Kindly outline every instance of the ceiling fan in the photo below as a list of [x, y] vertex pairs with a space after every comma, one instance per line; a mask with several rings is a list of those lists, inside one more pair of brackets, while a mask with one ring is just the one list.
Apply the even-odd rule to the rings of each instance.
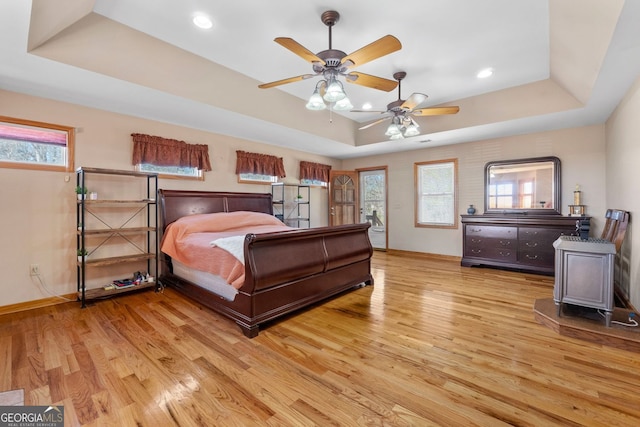
[[389, 92], [399, 84], [395, 81], [350, 70], [352, 68], [366, 63], [401, 49], [401, 44], [397, 38], [391, 35], [387, 35], [349, 54], [332, 48], [332, 27], [338, 22], [340, 15], [335, 11], [325, 11], [321, 16], [321, 20], [328, 27], [329, 35], [329, 48], [315, 54], [291, 38], [283, 37], [278, 37], [274, 41], [312, 64], [313, 74], [305, 74], [259, 85], [258, 87], [264, 89], [312, 78], [320, 75], [324, 78], [318, 83], [307, 107], [308, 109], [320, 110], [326, 108], [325, 101], [338, 110], [349, 110], [353, 107], [346, 97], [342, 84], [337, 78], [342, 75], [347, 82]]
[[[413, 116], [428, 116], [435, 115], [456, 114], [459, 110], [459, 106], [436, 107], [415, 109], [427, 99], [427, 95], [419, 93], [414, 93], [406, 100], [401, 100], [401, 82], [406, 76], [406, 72], [400, 71], [393, 74], [394, 79], [398, 81], [398, 100], [392, 102], [387, 105], [387, 110], [378, 112], [389, 115], [390, 117], [385, 117], [374, 121], [359, 128], [360, 130], [366, 129], [387, 120], [391, 118], [391, 123], [384, 134], [393, 139], [401, 139], [405, 137], [415, 136], [419, 134], [418, 123], [414, 120]], [[370, 110], [350, 110], [353, 112], [377, 112]]]

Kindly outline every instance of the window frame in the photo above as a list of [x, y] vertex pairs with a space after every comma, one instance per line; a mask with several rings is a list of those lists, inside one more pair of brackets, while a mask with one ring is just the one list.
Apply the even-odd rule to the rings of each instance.
[[47, 129], [66, 132], [67, 136], [65, 165], [59, 165], [31, 163], [16, 161], [11, 162], [0, 160], [0, 168], [34, 170], [62, 172], [73, 172], [75, 168], [74, 164], [75, 160], [75, 127], [67, 126], [32, 120], [23, 119], [5, 116], [0, 116], [0, 122], [4, 123], [31, 127], [36, 128]]
[[[415, 192], [414, 205], [414, 223], [415, 227], [426, 228], [453, 229], [457, 229], [459, 221], [458, 218], [458, 158], [447, 159], [419, 162], [414, 163], [414, 188]], [[448, 193], [442, 193], [451, 195], [451, 202], [452, 223], [432, 223], [420, 222], [422, 201], [421, 176], [421, 168], [424, 167], [439, 165], [445, 165], [450, 163], [453, 170], [452, 183], [453, 187], [452, 194]]]
[[[266, 177], [271, 177], [271, 180], [257, 180], [245, 178], [242, 177], [242, 175], [248, 175], [247, 173], [239, 173], [241, 174], [237, 174], [237, 183], [248, 184], [269, 185], [280, 182], [277, 176], [269, 175], [262, 175]], [[249, 173], [249, 175], [259, 175], [260, 174], [255, 174]]]
[[300, 179], [300, 184], [302, 185], [306, 185], [311, 187], [324, 188], [328, 188], [328, 182], [311, 180], [307, 179]]
[[[516, 183], [512, 181], [506, 181], [493, 184], [488, 184], [488, 208], [493, 209], [504, 209], [506, 201], [509, 209], [513, 209], [513, 201], [517, 198], [516, 189]], [[507, 187], [511, 191], [508, 193], [500, 193], [499, 190]]]
[[[182, 175], [178, 174], [164, 173], [160, 171], [152, 171], [158, 174], [158, 178], [163, 179], [187, 180], [198, 181], [205, 181], [205, 176], [204, 171], [197, 168], [198, 174], [197, 176], [191, 175]], [[140, 172], [149, 172], [142, 169], [142, 164], [136, 164], [135, 169]], [[153, 166], [161, 168], [163, 166], [153, 165]]]

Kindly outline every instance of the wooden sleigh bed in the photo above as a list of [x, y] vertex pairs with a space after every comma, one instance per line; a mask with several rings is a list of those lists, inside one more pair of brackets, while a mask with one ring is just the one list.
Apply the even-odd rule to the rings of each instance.
[[[261, 233], [248, 233], [243, 237], [244, 257], [244, 278], [233, 297], [224, 297], [201, 286], [196, 279], [187, 280], [174, 271], [174, 259], [163, 253], [159, 282], [164, 286], [169, 286], [235, 321], [246, 336], [251, 338], [257, 336], [261, 324], [356, 287], [373, 284], [370, 261], [373, 251], [368, 235], [369, 223]], [[167, 234], [167, 227], [184, 217], [188, 220], [209, 216], [199, 214], [254, 212], [271, 215], [273, 211], [271, 194], [161, 190], [159, 196], [163, 241]]]

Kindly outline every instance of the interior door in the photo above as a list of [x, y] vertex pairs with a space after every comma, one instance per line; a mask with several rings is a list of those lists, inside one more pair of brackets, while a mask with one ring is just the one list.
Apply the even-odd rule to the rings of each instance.
[[336, 171], [330, 170], [329, 195], [329, 217], [330, 225], [354, 224], [359, 221], [358, 200], [358, 173], [355, 171]]

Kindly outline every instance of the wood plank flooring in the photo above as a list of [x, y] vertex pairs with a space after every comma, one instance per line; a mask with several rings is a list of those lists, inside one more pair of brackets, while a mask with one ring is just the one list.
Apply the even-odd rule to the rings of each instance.
[[25, 405], [64, 405], [67, 426], [429, 426], [640, 426], [640, 354], [562, 336], [535, 321], [533, 309], [534, 300], [552, 296], [553, 278], [497, 270], [461, 267], [457, 261], [414, 255], [376, 252], [373, 257], [375, 286], [358, 289], [267, 326], [255, 339], [246, 339], [235, 324], [169, 289], [162, 294], [146, 292], [98, 302], [82, 310], [76, 302], [0, 316], [0, 390], [25, 389]]

